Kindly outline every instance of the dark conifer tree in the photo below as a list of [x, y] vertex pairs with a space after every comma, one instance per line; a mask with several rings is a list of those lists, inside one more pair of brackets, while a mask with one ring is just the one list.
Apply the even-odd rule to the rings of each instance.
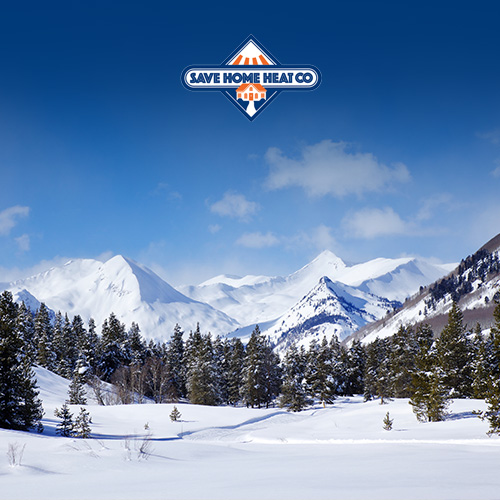
[[229, 355], [230, 347], [228, 339], [222, 340], [218, 335], [213, 342], [213, 351], [216, 376], [218, 383], [219, 395], [221, 402], [228, 404], [229, 400]]
[[479, 399], [483, 399], [487, 397], [488, 389], [488, 383], [490, 379], [490, 364], [489, 362], [491, 358], [491, 343], [489, 339], [485, 339], [482, 333], [480, 325], [478, 323], [475, 330], [473, 342], [471, 344], [473, 349], [472, 376], [472, 385], [473, 397]]
[[401, 325], [398, 331], [390, 340], [389, 368], [391, 376], [391, 391], [394, 397], [399, 398], [407, 398], [412, 395], [411, 388], [411, 379], [414, 368], [415, 356], [416, 350], [414, 333], [412, 327]]
[[96, 332], [96, 327], [94, 319], [90, 317], [88, 324], [88, 331], [83, 330], [83, 338], [80, 337], [79, 351], [81, 356], [86, 362], [87, 366], [89, 366], [92, 373], [96, 374], [100, 347], [100, 340], [98, 335]]
[[347, 365], [347, 375], [345, 391], [345, 395], [363, 394], [364, 390], [364, 383], [363, 376], [365, 368], [365, 352], [361, 343], [359, 340], [354, 340], [348, 352]]
[[36, 382], [32, 368], [31, 359], [24, 349], [23, 339], [17, 327], [17, 320], [18, 306], [13, 301], [12, 294], [6, 290], [0, 296], [0, 427], [21, 430], [27, 430], [36, 426], [41, 431], [40, 422], [43, 412], [36, 388]]
[[380, 397], [382, 404], [393, 395], [391, 390], [392, 380], [389, 362], [389, 339], [377, 339], [366, 347], [366, 358], [364, 378], [365, 385], [364, 394], [365, 401], [369, 400], [376, 396]]
[[31, 364], [36, 363], [36, 350], [35, 339], [34, 318], [32, 314], [23, 301], [18, 308], [17, 321], [16, 327], [20, 335], [23, 342], [25, 355], [28, 357]]
[[448, 322], [436, 344], [437, 350], [437, 360], [445, 377], [445, 384], [450, 391], [450, 397], [468, 397], [472, 396], [472, 384], [471, 347], [463, 321], [463, 315], [458, 305], [454, 302], [448, 316]]
[[240, 401], [240, 393], [242, 385], [243, 375], [243, 367], [245, 352], [243, 344], [239, 338], [232, 338], [229, 343], [228, 364], [228, 380], [227, 384], [228, 390], [228, 404], [235, 405]]
[[494, 324], [490, 331], [491, 352], [490, 359], [490, 374], [488, 382], [487, 395], [485, 400], [487, 404], [487, 409], [483, 414], [483, 419], [488, 420], [490, 428], [488, 432], [489, 435], [496, 434], [500, 434], [500, 303], [497, 303], [493, 313], [494, 319]]
[[442, 369], [438, 363], [438, 358], [437, 351], [434, 345], [432, 331], [427, 324], [417, 328], [416, 335], [418, 350], [415, 360], [414, 370], [412, 376], [412, 396], [410, 403], [418, 420], [423, 422], [428, 421], [434, 422], [443, 420], [446, 415], [447, 409], [449, 402], [449, 390], [446, 385], [445, 380], [445, 375]]
[[[334, 369], [331, 349], [325, 336], [320, 344], [315, 340], [311, 341], [307, 356], [307, 361], [305, 367], [305, 376], [307, 387], [307, 393], [313, 398], [317, 398], [325, 404], [334, 402], [337, 386], [334, 374]], [[283, 383], [285, 386], [287, 375], [285, 366], [283, 376]]]
[[380, 399], [380, 404], [385, 404], [393, 395], [392, 389], [393, 383], [392, 374], [390, 364], [390, 339], [378, 339], [378, 360], [379, 358], [378, 366], [376, 371], [377, 375], [376, 384], [376, 394]]
[[78, 438], [87, 439], [91, 437], [91, 429], [90, 425], [92, 422], [90, 414], [85, 408], [81, 407], [80, 412], [76, 418], [71, 431], [71, 435]]
[[214, 353], [210, 334], [201, 336], [198, 326], [194, 334], [190, 334], [189, 340], [186, 346], [187, 358], [187, 384], [188, 397], [191, 403], [214, 406], [220, 402], [220, 397]]
[[283, 361], [282, 370], [283, 377], [282, 380], [281, 394], [279, 402], [280, 407], [285, 407], [290, 411], [301, 411], [309, 402], [306, 390], [305, 375], [307, 359], [302, 347], [300, 351], [293, 343], [287, 350]]
[[69, 386], [68, 397], [68, 404], [84, 405], [87, 403], [85, 385], [85, 375], [86, 367], [77, 364], [72, 377], [71, 382]]
[[171, 385], [176, 399], [186, 397], [187, 393], [186, 388], [186, 372], [184, 364], [184, 348], [183, 333], [180, 326], [177, 323], [174, 328], [174, 331], [166, 349], [166, 358], [169, 371], [171, 375]]
[[98, 371], [105, 380], [109, 381], [114, 371], [118, 369], [120, 366], [127, 365], [130, 360], [127, 355], [125, 348], [127, 338], [124, 325], [117, 318], [114, 313], [111, 313], [109, 319], [105, 320], [102, 327], [102, 331], [100, 347], [100, 359], [98, 363]]
[[53, 330], [48, 310], [43, 302], [41, 304], [35, 316], [34, 326], [35, 332], [35, 342], [37, 350], [37, 364], [52, 371], [55, 369], [56, 357], [53, 347]]
[[274, 398], [279, 393], [280, 385], [279, 361], [277, 357], [273, 352], [269, 343], [261, 333], [257, 324], [246, 347], [242, 378], [241, 397], [244, 403], [248, 406], [261, 408], [260, 407], [265, 404], [267, 408]]
[[132, 322], [126, 341], [126, 345], [125, 350], [127, 353], [130, 360], [130, 365], [141, 365], [144, 363], [146, 356], [146, 351], [147, 349], [144, 341], [140, 333], [140, 328], [138, 324], [134, 322]]
[[56, 427], [56, 433], [63, 437], [69, 437], [72, 435], [74, 422], [73, 421], [73, 414], [71, 413], [67, 403], [64, 403], [61, 409], [55, 408], [54, 415], [62, 421], [58, 423]]

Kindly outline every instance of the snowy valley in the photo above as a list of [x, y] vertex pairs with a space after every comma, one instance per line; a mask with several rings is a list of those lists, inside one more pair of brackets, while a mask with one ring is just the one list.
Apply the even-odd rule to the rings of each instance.
[[[284, 499], [421, 499], [497, 499], [499, 489], [500, 439], [486, 437], [487, 425], [472, 414], [473, 410], [484, 408], [484, 402], [477, 400], [458, 400], [453, 403], [449, 417], [445, 421], [421, 424], [415, 419], [407, 400], [399, 399], [382, 406], [377, 400], [363, 403], [361, 397], [341, 398], [324, 408], [319, 404], [295, 415], [278, 408], [254, 409], [176, 404], [182, 414], [180, 422], [171, 422], [169, 416], [174, 404], [99, 406], [91, 399], [86, 407], [92, 416], [92, 439], [61, 438], [55, 435], [56, 419], [53, 415], [54, 408], [61, 406], [67, 396], [68, 381], [39, 367], [37, 374], [45, 411], [43, 435], [0, 429], [0, 498], [7, 500], [44, 499], [57, 500], [106, 498], [133, 499]], [[17, 447], [20, 463], [11, 466], [6, 453], [10, 445]], [[389, 411], [394, 424], [391, 431], [384, 430], [382, 420]], [[78, 413], [79, 406], [71, 406], [71, 412]], [[145, 453], [139, 450], [147, 443]]]

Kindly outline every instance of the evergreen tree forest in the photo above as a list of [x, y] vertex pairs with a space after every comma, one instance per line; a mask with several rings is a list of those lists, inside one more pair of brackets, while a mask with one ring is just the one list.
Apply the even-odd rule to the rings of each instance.
[[[482, 335], [479, 325], [471, 329], [464, 324], [461, 309], [454, 303], [449, 313], [447, 325], [437, 337], [428, 325], [401, 326], [395, 335], [363, 345], [357, 340], [346, 346], [336, 340], [313, 340], [307, 348], [292, 346], [280, 359], [257, 325], [245, 346], [239, 338], [221, 338], [202, 332], [200, 325], [186, 336], [177, 324], [168, 342], [144, 341], [138, 324], [133, 323], [128, 330], [113, 313], [105, 320], [99, 334], [92, 318], [86, 325], [80, 316], [52, 315], [43, 303], [35, 313], [13, 301], [10, 291], [0, 294], [0, 427], [25, 430], [36, 429], [39, 425], [43, 412], [36, 388], [33, 366], [37, 364], [71, 380], [68, 404], [86, 404], [85, 383], [92, 388], [99, 404], [131, 404], [152, 400], [157, 403], [185, 400], [193, 404], [214, 405], [244, 405], [253, 409], [278, 405], [291, 411], [299, 411], [313, 402], [332, 404], [338, 396], [364, 395], [365, 401], [376, 399], [382, 404], [393, 398], [408, 398], [417, 419], [421, 421], [438, 421], [444, 419], [451, 398], [484, 398], [490, 406], [482, 417], [489, 420], [492, 434], [500, 431], [500, 303], [494, 311], [495, 325], [488, 336]], [[109, 388], [104, 390], [103, 381], [112, 384], [114, 393], [110, 397]]]

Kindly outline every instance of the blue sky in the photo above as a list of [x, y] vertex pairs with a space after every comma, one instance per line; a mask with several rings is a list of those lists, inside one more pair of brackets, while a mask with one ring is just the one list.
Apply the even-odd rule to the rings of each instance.
[[[267, 3], [263, 13], [250, 14], [247, 7], [233, 3], [190, 2], [186, 7], [163, 2], [25, 2], [3, 8], [0, 26], [0, 282], [70, 258], [96, 258], [120, 253], [149, 265], [172, 283], [197, 282], [219, 273], [285, 274], [297, 269], [327, 247], [351, 263], [381, 256], [419, 255], [448, 262], [462, 259], [500, 231], [500, 66], [498, 62], [500, 8], [497, 2], [330, 2], [326, 4]], [[322, 72], [322, 85], [313, 92], [283, 92], [255, 121], [250, 122], [219, 93], [190, 92], [181, 85], [180, 74], [188, 64], [219, 64], [251, 33], [283, 64], [313, 64]]]

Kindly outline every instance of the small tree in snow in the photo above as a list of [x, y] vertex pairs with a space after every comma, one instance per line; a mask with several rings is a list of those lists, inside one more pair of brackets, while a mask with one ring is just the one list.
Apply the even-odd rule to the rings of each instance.
[[172, 411], [170, 414], [170, 418], [172, 422], [174, 422], [179, 421], [181, 417], [181, 413], [180, 412], [177, 408], [178, 407], [174, 406]]
[[86, 392], [84, 382], [84, 367], [77, 366], [73, 372], [73, 376], [71, 382], [69, 386], [68, 395], [68, 403], [71, 404], [85, 405], [87, 403]]
[[73, 415], [70, 411], [67, 403], [63, 403], [65, 404], [60, 409], [56, 408], [54, 414], [56, 417], [61, 419], [61, 421], [56, 427], [56, 433], [64, 437], [69, 437], [72, 435], [73, 427]]
[[384, 424], [383, 428], [388, 431], [392, 430], [393, 423], [393, 419], [390, 418], [390, 416], [389, 412], [387, 412], [384, 419], [383, 420], [383, 424]]
[[90, 438], [91, 429], [89, 424], [92, 423], [91, 417], [88, 411], [82, 407], [79, 414], [76, 418], [73, 427], [72, 431], [72, 435], [75, 437], [86, 439]]

